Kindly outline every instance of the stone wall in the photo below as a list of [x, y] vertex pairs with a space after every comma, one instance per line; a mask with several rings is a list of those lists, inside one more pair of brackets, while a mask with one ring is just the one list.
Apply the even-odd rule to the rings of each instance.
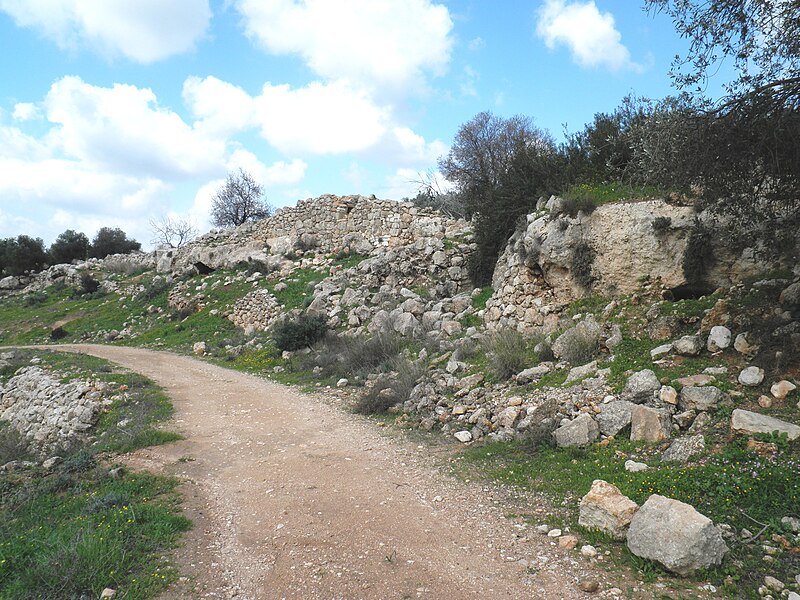
[[0, 419], [7, 421], [20, 433], [34, 453], [43, 457], [69, 446], [88, 435], [87, 433], [96, 423], [103, 405], [103, 395], [99, 384], [83, 381], [62, 382], [56, 375], [36, 366], [22, 368], [0, 390]]

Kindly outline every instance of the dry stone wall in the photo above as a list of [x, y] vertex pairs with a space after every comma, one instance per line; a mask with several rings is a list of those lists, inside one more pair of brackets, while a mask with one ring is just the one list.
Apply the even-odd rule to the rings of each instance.
[[34, 453], [43, 457], [72, 445], [79, 440], [85, 439], [89, 431], [96, 423], [103, 405], [104, 398], [100, 384], [83, 381], [62, 382], [56, 375], [36, 366], [22, 368], [0, 390], [0, 420], [6, 421], [23, 436]]

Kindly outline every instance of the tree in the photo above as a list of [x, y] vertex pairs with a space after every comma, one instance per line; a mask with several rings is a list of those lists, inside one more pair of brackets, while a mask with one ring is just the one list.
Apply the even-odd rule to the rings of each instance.
[[16, 238], [8, 238], [0, 240], [0, 272], [10, 275], [21, 275], [27, 272], [39, 272], [47, 262], [47, 255], [41, 238], [33, 238], [26, 235], [20, 235]]
[[[728, 223], [749, 226], [750, 231], [775, 248], [780, 236], [768, 235], [770, 231], [787, 232], [800, 222], [800, 203], [796, 194], [800, 186], [800, 70], [800, 7], [797, 0], [644, 0], [652, 12], [663, 12], [672, 18], [677, 32], [690, 41], [689, 51], [673, 63], [672, 75], [683, 96], [663, 102], [643, 126], [639, 142], [639, 165], [652, 171], [657, 183], [665, 183], [701, 194], [702, 205], [718, 215], [726, 215]], [[723, 61], [734, 68], [735, 77], [725, 85], [725, 94], [716, 101], [703, 96], [711, 76], [719, 71]]]
[[48, 252], [51, 264], [63, 264], [70, 263], [74, 260], [83, 260], [87, 259], [89, 255], [90, 245], [89, 239], [85, 234], [69, 229], [59, 235], [49, 249]]
[[483, 111], [460, 127], [448, 156], [439, 160], [439, 167], [445, 177], [455, 184], [468, 216], [474, 219], [477, 249], [471, 258], [469, 266], [473, 284], [481, 286], [490, 282], [496, 261], [521, 216], [534, 209], [539, 195], [557, 192], [564, 184], [564, 161], [550, 135], [535, 127], [529, 118], [520, 115], [504, 119]]
[[104, 258], [109, 255], [114, 254], [127, 254], [141, 249], [141, 244], [137, 241], [133, 239], [128, 239], [127, 234], [122, 230], [118, 228], [103, 227], [98, 232], [93, 240], [90, 253], [92, 257], [99, 258]]
[[274, 208], [267, 204], [263, 198], [263, 187], [257, 183], [247, 171], [240, 169], [235, 173], [229, 173], [225, 183], [214, 195], [212, 199], [212, 221], [214, 225], [221, 227], [236, 227], [250, 221], [254, 221], [268, 217], [274, 212]]
[[153, 236], [152, 243], [156, 246], [165, 246], [171, 248], [180, 248], [190, 241], [197, 235], [197, 231], [190, 221], [186, 219], [172, 218], [164, 215], [160, 220], [151, 219], [149, 223]]

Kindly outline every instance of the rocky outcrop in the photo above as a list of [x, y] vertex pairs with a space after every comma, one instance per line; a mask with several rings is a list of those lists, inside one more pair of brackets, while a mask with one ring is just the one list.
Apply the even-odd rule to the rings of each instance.
[[56, 375], [36, 366], [22, 368], [0, 390], [0, 419], [7, 421], [27, 442], [31, 451], [41, 456], [46, 456], [61, 449], [69, 447], [79, 440], [85, 440], [89, 431], [97, 421], [104, 401], [102, 384], [77, 380], [64, 383]]

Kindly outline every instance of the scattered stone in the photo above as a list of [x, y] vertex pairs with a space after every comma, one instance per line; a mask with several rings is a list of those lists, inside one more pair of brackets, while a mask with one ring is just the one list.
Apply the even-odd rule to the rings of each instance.
[[753, 354], [758, 351], [758, 346], [749, 343], [747, 333], [741, 333], [735, 338], [734, 345], [735, 350], [740, 353], [746, 355]]
[[678, 424], [681, 429], [685, 429], [691, 425], [695, 419], [697, 415], [696, 411], [692, 410], [689, 410], [673, 415], [673, 421]]
[[773, 384], [770, 389], [770, 393], [778, 400], [783, 400], [793, 391], [797, 389], [796, 385], [786, 380], [782, 380]]
[[207, 344], [204, 342], [197, 342], [193, 344], [193, 353], [198, 356], [204, 356], [207, 352]]
[[790, 517], [788, 516], [781, 519], [781, 523], [790, 529], [793, 533], [800, 533], [800, 518]]
[[638, 441], [655, 442], [659, 442], [669, 438], [671, 433], [671, 419], [669, 411], [638, 405], [632, 409], [631, 416], [631, 440]]
[[675, 352], [681, 355], [688, 356], [696, 356], [700, 354], [704, 346], [702, 339], [698, 336], [688, 335], [682, 337], [673, 344]]
[[779, 593], [783, 591], [785, 587], [785, 584], [779, 580], [769, 575], [764, 577], [764, 584], [769, 588]]
[[679, 405], [684, 410], [707, 411], [717, 406], [720, 401], [724, 398], [724, 394], [719, 388], [712, 386], [693, 387], [693, 386], [682, 389], [679, 396]]
[[574, 549], [577, 545], [578, 540], [576, 536], [572, 535], [563, 535], [558, 538], [558, 545], [560, 549], [570, 550]]
[[659, 398], [663, 403], [671, 405], [678, 405], [678, 393], [674, 387], [670, 386], [663, 386], [659, 393]]
[[559, 447], [578, 446], [587, 446], [596, 440], [599, 436], [599, 428], [597, 423], [592, 417], [585, 413], [583, 413], [574, 420], [560, 427], [553, 432], [553, 436], [556, 443]]
[[100, 596], [100, 600], [108, 600], [112, 599], [116, 597], [116, 590], [111, 588], [106, 588], [104, 589], [103, 589]]
[[57, 464], [63, 461], [62, 457], [58, 456], [54, 456], [42, 462], [42, 467], [47, 470], [51, 469]]
[[602, 480], [595, 480], [590, 490], [580, 501], [579, 524], [588, 529], [598, 530], [609, 534], [616, 539], [624, 539], [625, 533], [638, 506], [635, 502], [624, 496], [616, 486]]
[[735, 431], [747, 434], [776, 432], [781, 433], [786, 433], [790, 441], [800, 438], [800, 426], [769, 416], [741, 409], [735, 409], [732, 414], [731, 421], [731, 429]]
[[755, 366], [751, 366], [742, 370], [738, 377], [738, 380], [740, 384], [751, 387], [758, 386], [763, 382], [765, 374], [763, 369]]
[[728, 348], [731, 344], [732, 332], [726, 327], [717, 325], [711, 328], [709, 336], [707, 340], [707, 348], [709, 352], [717, 352]]
[[537, 525], [535, 529], [537, 533], [545, 535], [549, 533], [550, 529], [550, 527], [546, 524], [539, 524], [541, 525]]
[[349, 382], [350, 381], [346, 378], [342, 378], [337, 381], [336, 386], [338, 388], [343, 388], [348, 386]]
[[766, 409], [771, 408], [772, 404], [772, 400], [769, 396], [763, 395], [761, 395], [758, 400], [758, 403], [760, 407]]
[[551, 371], [550, 367], [546, 365], [540, 365], [535, 367], [529, 368], [522, 371], [515, 376], [516, 383], [523, 385], [536, 381]]
[[596, 593], [599, 589], [599, 583], [594, 580], [585, 580], [580, 581], [578, 585], [579, 589], [584, 592], [589, 593]]
[[627, 544], [632, 553], [639, 557], [657, 561], [668, 569], [681, 575], [687, 575], [698, 569], [720, 564], [728, 549], [718, 528], [706, 517], [689, 505], [679, 501], [654, 494], [650, 496], [632, 518], [627, 537]]
[[588, 558], [592, 558], [597, 557], [598, 553], [597, 549], [593, 546], [588, 544], [582, 546], [580, 550], [581, 555]]
[[607, 436], [614, 436], [631, 423], [631, 412], [635, 404], [624, 400], [620, 400], [601, 405], [600, 409], [600, 413], [595, 416], [597, 422], [601, 433]]
[[562, 530], [557, 528], [549, 530], [546, 536], [553, 538], [557, 538], [561, 536], [562, 534]]
[[714, 376], [707, 374], [697, 374], [680, 378], [675, 381], [683, 387], [702, 386], [706, 386], [716, 381]]
[[651, 359], [656, 360], [661, 357], [666, 355], [673, 351], [673, 343], [669, 343], [658, 346], [650, 351]]
[[626, 471], [631, 472], [641, 472], [646, 471], [650, 468], [647, 464], [635, 461], [630, 459], [625, 461], [624, 466]]
[[627, 381], [624, 389], [621, 395], [621, 399], [637, 403], [644, 402], [653, 398], [655, 392], [661, 388], [661, 384], [654, 372], [650, 369], [646, 369], [633, 374]]
[[574, 382], [589, 376], [597, 372], [597, 361], [593, 361], [584, 365], [572, 368], [569, 372], [563, 385], [568, 385]]
[[679, 438], [673, 441], [669, 448], [663, 453], [661, 458], [662, 462], [675, 462], [686, 463], [691, 456], [698, 454], [704, 451], [705, 447], [704, 437], [701, 433], [697, 435]]
[[467, 443], [473, 441], [473, 436], [471, 432], [467, 430], [462, 430], [454, 433], [454, 437], [459, 441], [463, 443]]

